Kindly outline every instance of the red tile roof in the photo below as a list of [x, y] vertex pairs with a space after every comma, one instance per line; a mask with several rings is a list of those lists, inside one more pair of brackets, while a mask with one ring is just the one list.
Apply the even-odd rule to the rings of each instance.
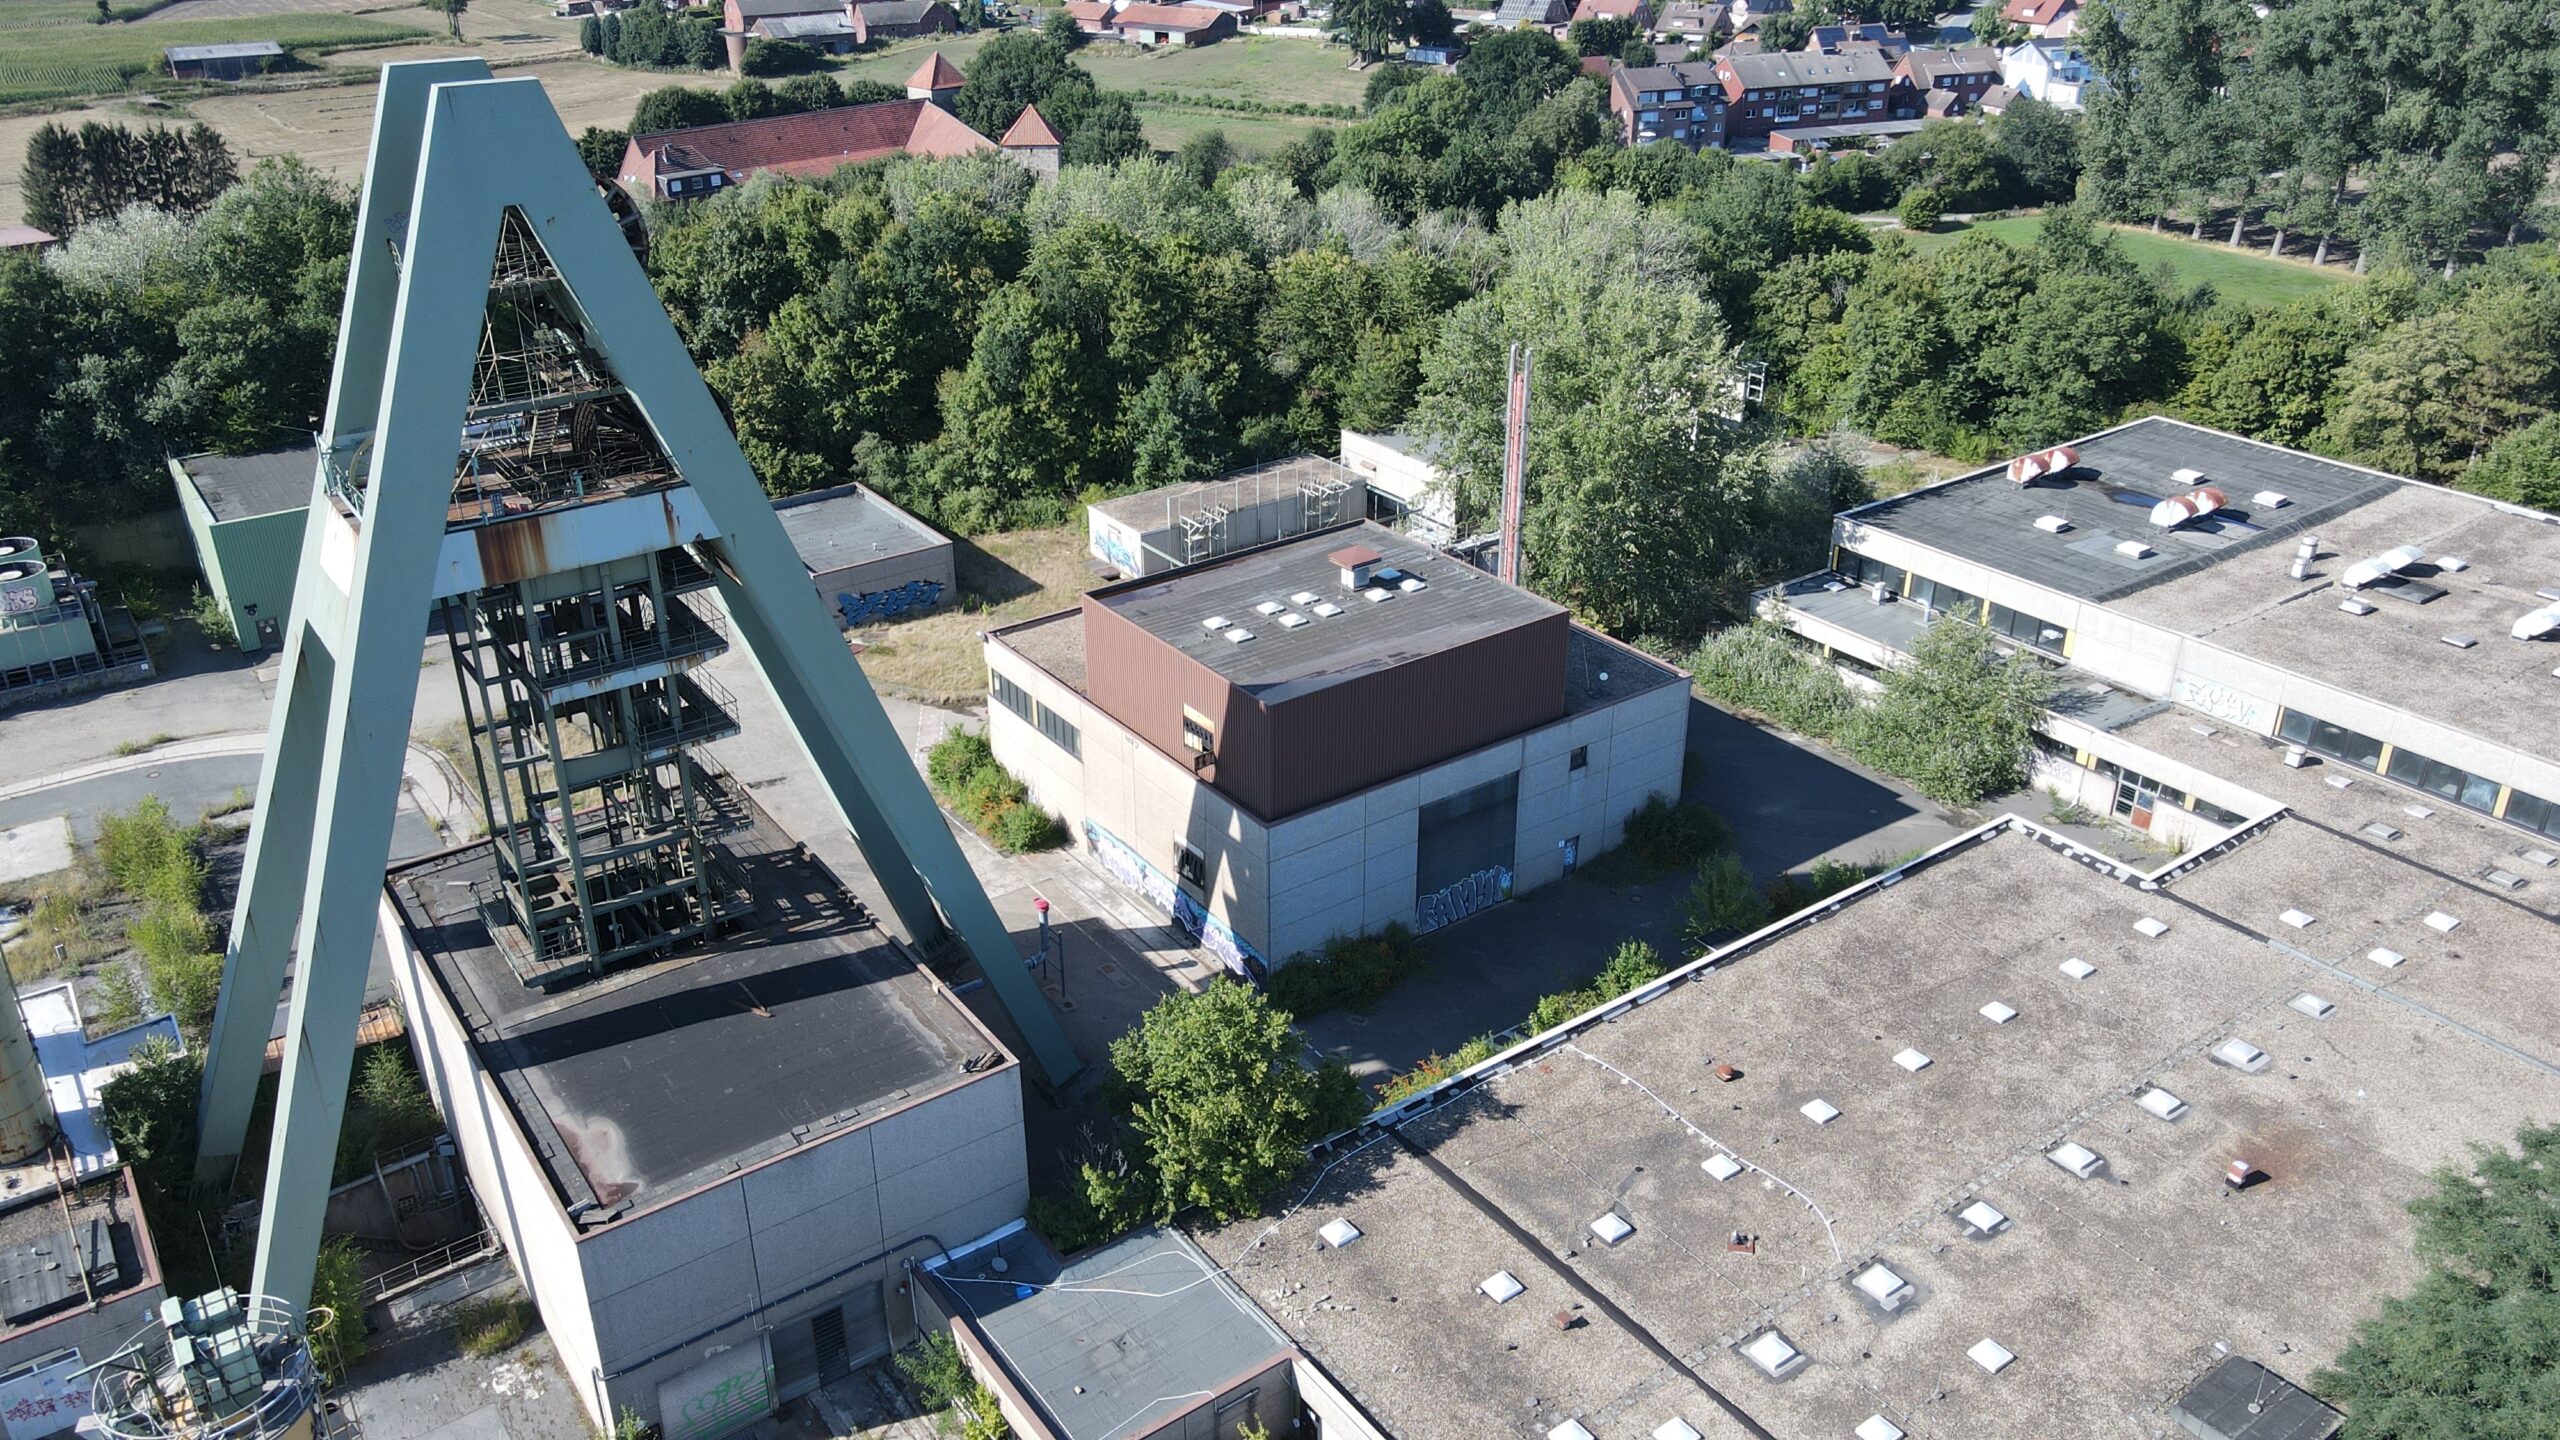
[[2010, 22], [2025, 25], [2042, 25], [2051, 23], [2068, 10], [2076, 9], [2078, 0], [2011, 0], [2003, 14]]
[[909, 90], [936, 91], [959, 88], [966, 82], [963, 74], [937, 50], [906, 82]]
[[999, 142], [1003, 148], [1044, 147], [1056, 147], [1062, 145], [1062, 140], [1036, 109], [1036, 105], [1027, 105]]
[[990, 148], [992, 143], [943, 110], [924, 100], [907, 99], [635, 136], [623, 168], [626, 178], [651, 186], [659, 172], [718, 168], [736, 176], [764, 170], [793, 175], [825, 175], [842, 166], [904, 153], [948, 158]]
[[1185, 31], [1203, 28], [1222, 18], [1225, 13], [1194, 5], [1134, 3], [1121, 8], [1111, 21], [1115, 26], [1176, 31]]

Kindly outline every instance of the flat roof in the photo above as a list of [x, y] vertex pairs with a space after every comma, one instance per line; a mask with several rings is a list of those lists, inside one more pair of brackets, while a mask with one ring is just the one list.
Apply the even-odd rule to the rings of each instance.
[[[1567, 613], [1560, 606], [1372, 522], [1363, 520], [1089, 592], [1085, 602], [1107, 608], [1269, 704]], [[1363, 544], [1382, 556], [1377, 572], [1419, 579], [1424, 587], [1407, 591], [1382, 581], [1363, 593], [1347, 590], [1328, 554]], [[1257, 609], [1267, 603], [1310, 622], [1293, 628]], [[1239, 643], [1226, 639], [1226, 628], [1249, 630], [1253, 638]], [[1204, 621], [1223, 616], [1231, 625], [1212, 630]], [[1315, 612], [1321, 602], [1339, 608], [1330, 617]]]
[[301, 511], [309, 505], [314, 490], [317, 462], [315, 446], [306, 444], [240, 455], [199, 454], [182, 457], [176, 462], [218, 523], [289, 511]]
[[[2263, 548], [2389, 493], [2408, 481], [2154, 415], [2072, 443], [2082, 459], [2077, 469], [2021, 487], [2007, 479], [2005, 463], [1844, 512], [1843, 520], [1898, 536], [2076, 598], [2105, 603], [2217, 564], [2242, 550]], [[2213, 516], [2169, 532], [2149, 525], [2148, 512], [2155, 502], [2187, 491], [2170, 477], [2181, 468], [2198, 470], [2232, 502]], [[2140, 539], [2155, 551], [2143, 560], [2120, 556], [2113, 547], [2128, 539]], [[2050, 535], [2033, 524], [2047, 514], [2070, 521], [2070, 530]], [[2291, 502], [2278, 510], [2256, 505], [2253, 496], [2272, 489]]]
[[1221, 1390], [1291, 1357], [1294, 1347], [1283, 1332], [1251, 1304], [1186, 1237], [1150, 1226], [1065, 1261], [1035, 1233], [1022, 1229], [933, 1268], [944, 1293], [956, 1303], [1065, 1440], [1104, 1440], [1111, 1436], [1146, 1433], [1151, 1424], [1197, 1406]]
[[144, 1238], [146, 1224], [129, 1186], [128, 1172], [119, 1168], [58, 1192], [49, 1181], [41, 1187], [42, 1204], [15, 1203], [0, 1212], [0, 1340], [13, 1340], [43, 1322], [94, 1306], [91, 1298], [102, 1304], [159, 1280]]
[[567, 1207], [590, 1201], [606, 1211], [647, 1209], [744, 1167], [865, 1124], [905, 1104], [1016, 1062], [840, 888], [834, 876], [755, 810], [749, 827], [714, 841], [758, 897], [750, 928], [550, 993], [524, 987], [480, 918], [473, 892], [497, 876], [493, 845], [485, 840], [393, 868], [385, 882], [411, 940], [466, 1026], [479, 1062], [498, 1082]]
[[166, 47], [165, 54], [167, 59], [178, 62], [236, 58], [275, 57], [284, 54], [280, 43], [273, 41], [249, 41]]
[[[1603, 1440], [1649, 1435], [1659, 1404], [1622, 1398], [1654, 1368], [1558, 1330], [1549, 1315], [1591, 1290], [1770, 1434], [1846, 1435], [1875, 1413], [1913, 1435], [2070, 1440], [2175, 1431], [2168, 1407], [2227, 1354], [2256, 1359], [2297, 1384], [2337, 1357], [2356, 1325], [2420, 1275], [2406, 1202], [2430, 1189], [2430, 1171], [2560, 1114], [2560, 997], [2541, 993], [2550, 921], [2476, 896], [2385, 852], [2338, 853], [2333, 836], [2283, 817], [2153, 889], [2012, 819], [1691, 968], [1646, 999], [1469, 1077], [1384, 1128], [1352, 1136], [1286, 1212], [1199, 1235], [1267, 1309], [1407, 1439], [1538, 1433], [1573, 1416]], [[1806, 1360], [1774, 1381], [1738, 1350], [1773, 1327]], [[1880, 1261], [1910, 1289], [1889, 1309], [1849, 1282]], [[2095, 1179], [2046, 1162], [2068, 1140], [2101, 1157]], [[1328, 1251], [1313, 1229], [1339, 1215], [1371, 1237]], [[1473, 1287], [1498, 1269], [1529, 1288], [1499, 1307]], [[2264, 1067], [2240, 1070], [2211, 1053], [2234, 1038], [2264, 1053]], [[2007, 1218], [1987, 1239], [1954, 1218], [1977, 1201]], [[2237, 1196], [2222, 1183], [2229, 1161], [2247, 1158], [2266, 1178]], [[2458, 907], [2464, 923], [2448, 937], [2422, 923], [2432, 904]], [[1995, 1374], [1968, 1355], [1986, 1337], [2016, 1356]], [[2184, 1105], [2165, 1121], [2135, 1103], [2154, 1086]], [[2379, 942], [2415, 957], [2395, 972], [2361, 958]], [[1610, 1245], [1587, 1227], [1612, 1212], [1634, 1229]], [[2299, 932], [2277, 918], [2291, 904], [2319, 917]], [[1701, 1163], [1721, 1156], [1746, 1168], [1720, 1182]], [[2309, 992], [2329, 1004], [2317, 1018], [2290, 1003]]]
[[815, 576], [866, 563], [950, 546], [949, 538], [863, 486], [847, 485], [776, 501], [775, 511], [805, 566]]
[[1144, 530], [1171, 529], [1181, 516], [1212, 504], [1238, 509], [1273, 501], [1299, 504], [1302, 485], [1363, 484], [1362, 477], [1334, 460], [1306, 453], [1232, 471], [1210, 479], [1157, 487], [1096, 502], [1090, 507], [1114, 520]]

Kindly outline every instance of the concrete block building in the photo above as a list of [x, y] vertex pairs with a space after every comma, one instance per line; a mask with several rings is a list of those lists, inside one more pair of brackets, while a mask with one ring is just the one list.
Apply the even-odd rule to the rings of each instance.
[[1354, 522], [1088, 593], [1079, 608], [999, 629], [986, 636], [994, 753], [1116, 879], [1238, 971], [1261, 971], [1340, 936], [1400, 923], [1428, 932], [1555, 879], [1618, 843], [1627, 816], [1653, 796], [1677, 794], [1686, 740], [1688, 689], [1680, 673], [1571, 622], [1564, 609], [1373, 522]]
[[198, 454], [168, 460], [188, 532], [209, 593], [229, 616], [244, 654], [270, 650], [279, 642], [289, 612], [316, 469], [313, 447], [306, 445], [242, 455]]
[[953, 594], [955, 585], [953, 546], [948, 537], [863, 486], [850, 484], [778, 500], [774, 508], [822, 598], [848, 626], [899, 617], [935, 608]]

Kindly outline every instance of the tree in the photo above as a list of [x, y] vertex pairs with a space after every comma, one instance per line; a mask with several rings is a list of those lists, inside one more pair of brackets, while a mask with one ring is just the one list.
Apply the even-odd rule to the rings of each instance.
[[1969, 21], [1969, 28], [1976, 44], [2007, 49], [2024, 42], [2027, 37], [2024, 28], [2007, 20], [2002, 4], [1984, 3], [1975, 8]]
[[905, 96], [903, 88], [894, 84], [869, 77], [854, 77], [840, 82], [841, 104], [849, 106], [904, 100]]
[[83, 225], [118, 214], [133, 204], [147, 205], [174, 215], [191, 215], [203, 210], [237, 180], [236, 161], [219, 134], [201, 122], [184, 130], [155, 126], [137, 130], [92, 120], [73, 132], [54, 122], [40, 127], [30, 139], [22, 181], [28, 223], [68, 238]]
[[2383, 1299], [2380, 1315], [2362, 1321], [2335, 1365], [2313, 1374], [2311, 1387], [2346, 1410], [2348, 1440], [2451, 1440], [2455, 1437], [2528, 1437], [2548, 1434], [2550, 1417], [2560, 1411], [2560, 1373], [2550, 1365], [2547, 1338], [2560, 1330], [2560, 1240], [2552, 1219], [2560, 1210], [2560, 1127], [2528, 1126], [2518, 1134], [2515, 1149], [2474, 1145], [2469, 1175], [2449, 1165], [2433, 1174], [2432, 1189], [2407, 1205], [2418, 1223], [2414, 1251], [2428, 1269], [2408, 1293]]
[[1944, 207], [1937, 192], [1927, 187], [1918, 187], [1907, 191], [1900, 200], [1896, 213], [1904, 229], [1917, 233], [1933, 230], [1940, 222], [1943, 216]]
[[1762, 52], [1790, 52], [1802, 49], [1809, 39], [1816, 22], [1810, 10], [1801, 8], [1768, 15], [1761, 19], [1757, 31]]
[[579, 30], [579, 42], [582, 50], [591, 55], [603, 56], [604, 50], [603, 28], [599, 16], [591, 14], [581, 19]]
[[2438, 481], [2449, 480], [2503, 436], [2560, 407], [2560, 276], [2504, 265], [2487, 271], [2459, 302], [2437, 311], [2413, 316], [2387, 329], [2349, 359], [2338, 375], [2324, 447], [2378, 468]]
[[984, 27], [986, 19], [984, 0], [960, 0], [955, 9], [955, 22], [963, 33], [972, 33]]
[[1354, 50], [1358, 63], [1369, 64], [1384, 56], [1392, 46], [1407, 39], [1410, 33], [1410, 11], [1407, 0], [1335, 0], [1326, 22], [1328, 29]]
[[742, 78], [720, 93], [720, 100], [728, 119], [736, 122], [797, 112], [796, 106], [764, 81], [753, 78]]
[[2042, 663], [2019, 651], [2003, 655], [1990, 630], [1944, 615], [1923, 630], [1910, 647], [1908, 662], [1884, 671], [1882, 692], [1855, 722], [1857, 750], [1943, 804], [1964, 805], [2024, 787], [2032, 758], [2036, 721], [2055, 682]]
[[1582, 57], [1618, 57], [1626, 51], [1630, 42], [1640, 38], [1633, 18], [1621, 16], [1593, 16], [1572, 21], [1568, 31], [1568, 42], [1575, 53]]
[[774, 87], [778, 95], [792, 108], [801, 112], [821, 111], [840, 107], [848, 103], [844, 90], [833, 76], [825, 74], [805, 74], [790, 77]]
[[1408, 43], [1417, 46], [1447, 46], [1456, 39], [1457, 31], [1455, 20], [1445, 0], [1413, 0], [1408, 9]]
[[1192, 181], [1205, 189], [1214, 186], [1219, 176], [1235, 162], [1235, 153], [1223, 130], [1214, 128], [1185, 139], [1178, 153], [1177, 162]]
[[49, 121], [38, 127], [30, 138], [21, 176], [22, 205], [26, 223], [60, 237], [68, 236], [76, 227], [75, 195], [81, 182], [82, 153], [73, 132], [59, 122]]
[[1900, 187], [1890, 169], [1873, 155], [1854, 151], [1837, 155], [1823, 154], [1798, 179], [1805, 201], [1854, 215], [1882, 209], [1895, 203]]
[[447, 19], [450, 38], [460, 39], [459, 17], [468, 7], [470, 0], [420, 0], [421, 7], [441, 12]]
[[1170, 995], [1148, 1010], [1137, 1029], [1111, 1042], [1113, 1078], [1129, 1095], [1129, 1122], [1155, 1186], [1151, 1213], [1163, 1220], [1196, 1205], [1220, 1222], [1250, 1213], [1305, 1161], [1308, 1144], [1357, 1116], [1356, 1091], [1299, 1064], [1302, 1043], [1286, 1015], [1274, 1009], [1257, 989], [1222, 978], [1201, 992]]
[[2001, 173], [2002, 187], [2018, 198], [2039, 204], [2069, 200], [2076, 191], [2079, 173], [2079, 122], [2074, 116], [2028, 96], [2018, 96], [1992, 126], [1993, 157]]
[[719, 93], [685, 86], [665, 86], [643, 94], [636, 107], [629, 128], [632, 135], [645, 135], [722, 123], [729, 118], [725, 103]]
[[1056, 47], [1062, 55], [1071, 53], [1083, 46], [1089, 38], [1073, 14], [1062, 8], [1051, 12], [1044, 18], [1039, 28], [1039, 36]]
[[1072, 77], [1084, 74], [1067, 60], [1067, 50], [1045, 30], [1035, 33], [1017, 32], [1000, 35], [981, 48], [953, 102], [953, 112], [964, 124], [986, 136], [1001, 136], [1026, 106], [1038, 104], [1055, 125], [1057, 121], [1048, 103], [1051, 94]]
[[2560, 512], [2560, 415], [2547, 415], [2530, 425], [2508, 434], [2458, 478], [2465, 489], [2549, 512]]
[[1151, 153], [1133, 102], [1125, 92], [1099, 90], [1079, 71], [1074, 79], [1052, 91], [1041, 111], [1062, 137], [1061, 163], [1076, 166], [1105, 166]]

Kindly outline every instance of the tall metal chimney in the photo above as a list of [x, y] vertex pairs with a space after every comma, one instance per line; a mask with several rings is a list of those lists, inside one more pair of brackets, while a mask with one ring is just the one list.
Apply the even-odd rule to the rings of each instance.
[[13, 980], [8, 974], [5, 963], [0, 963], [0, 1164], [15, 1164], [44, 1152], [58, 1130], [44, 1074], [20, 1009]]

